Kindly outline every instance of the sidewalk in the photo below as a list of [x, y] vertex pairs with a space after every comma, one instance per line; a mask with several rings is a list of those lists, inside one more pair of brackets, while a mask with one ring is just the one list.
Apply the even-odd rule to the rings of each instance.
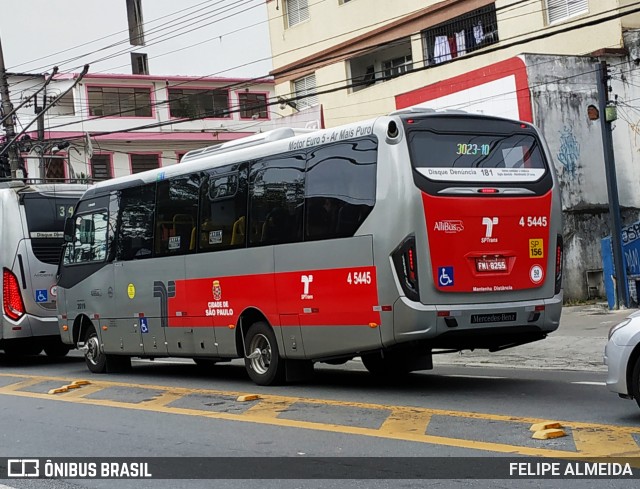
[[441, 365], [481, 366], [519, 368], [569, 370], [607, 371], [602, 362], [603, 353], [610, 327], [621, 321], [636, 309], [609, 311], [601, 305], [564, 306], [559, 328], [546, 339], [494, 353], [489, 353], [485, 350], [478, 351], [437, 355], [433, 357], [434, 367]]

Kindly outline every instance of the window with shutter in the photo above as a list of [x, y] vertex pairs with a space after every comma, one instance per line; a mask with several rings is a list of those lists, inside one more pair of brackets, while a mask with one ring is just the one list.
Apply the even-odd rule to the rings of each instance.
[[312, 74], [294, 81], [294, 90], [298, 111], [308, 107], [313, 106], [318, 104], [318, 100], [316, 92], [316, 79], [315, 74]]
[[94, 154], [90, 161], [91, 171], [91, 176], [94, 182], [95, 181], [105, 180], [113, 177], [112, 173], [111, 164], [111, 159], [110, 155], [106, 154]]
[[131, 154], [130, 157], [132, 174], [133, 174], [153, 169], [160, 167], [159, 155], [155, 154]]
[[547, 13], [548, 23], [551, 24], [583, 13], [588, 12], [588, 0], [547, 0]]
[[287, 17], [288, 27], [291, 27], [308, 19], [309, 17], [308, 0], [287, 0], [286, 3]]

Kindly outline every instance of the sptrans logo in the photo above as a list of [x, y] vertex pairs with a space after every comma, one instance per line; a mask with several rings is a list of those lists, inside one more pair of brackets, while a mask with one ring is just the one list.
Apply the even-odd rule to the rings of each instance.
[[463, 220], [443, 220], [435, 222], [434, 227], [434, 231], [440, 231], [449, 234], [462, 232], [464, 229]]
[[301, 281], [304, 285], [303, 290], [301, 297], [302, 300], [309, 300], [313, 299], [313, 295], [311, 294], [310, 293], [310, 285], [313, 281], [313, 275], [302, 275], [301, 277]]
[[494, 243], [498, 242], [498, 239], [493, 237], [493, 230], [494, 226], [498, 225], [499, 221], [499, 217], [483, 217], [482, 223], [485, 227], [485, 236], [481, 240], [482, 243]]

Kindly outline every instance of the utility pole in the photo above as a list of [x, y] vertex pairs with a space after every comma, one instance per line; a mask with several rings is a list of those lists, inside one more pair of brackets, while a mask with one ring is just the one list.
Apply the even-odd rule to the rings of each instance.
[[39, 159], [38, 163], [40, 183], [44, 183], [46, 180], [46, 173], [44, 151], [45, 123], [44, 125], [44, 108], [46, 105], [46, 87], [43, 93], [43, 105], [39, 107], [37, 94], [34, 99], [35, 103], [35, 111], [37, 119], [37, 137], [38, 141], [41, 145], [42, 150], [39, 155]]
[[610, 224], [612, 236], [612, 245], [616, 282], [616, 305], [618, 309], [622, 304], [625, 308], [629, 306], [627, 276], [621, 241], [621, 235], [622, 229], [615, 162], [612, 139], [612, 131], [611, 122], [607, 120], [606, 110], [608, 101], [608, 82], [609, 77], [606, 61], [601, 61], [598, 65], [597, 77], [598, 81], [599, 114], [604, 154], [604, 160], [609, 204]]
[[[4, 114], [8, 114], [13, 111], [13, 106], [11, 102], [10, 97], [7, 76], [4, 60], [1, 39], [0, 42], [0, 94], [2, 102], [2, 109]], [[11, 145], [8, 149], [8, 153], [11, 170], [11, 178], [14, 179], [23, 177], [22, 172], [19, 168], [18, 158], [15, 145]], [[15, 136], [15, 128], [13, 120], [13, 117], [7, 117], [4, 121], [5, 132], [6, 136], [6, 141], [12, 141]]]

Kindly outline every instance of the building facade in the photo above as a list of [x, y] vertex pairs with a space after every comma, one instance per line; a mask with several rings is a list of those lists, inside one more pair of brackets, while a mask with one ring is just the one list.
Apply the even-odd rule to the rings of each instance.
[[[21, 106], [13, 120], [16, 133], [24, 131], [20, 138], [21, 161], [31, 179], [104, 179], [175, 163], [189, 150], [216, 144], [285, 125], [308, 127], [322, 127], [322, 115], [319, 106], [303, 113], [283, 114], [280, 107], [289, 107], [274, 98], [273, 81], [269, 76], [270, 62], [266, 22], [266, 6], [262, 0], [238, 3], [186, 0], [177, 4], [168, 0], [121, 0], [116, 7], [97, 0], [69, 0], [64, 8], [75, 13], [72, 18], [51, 3], [39, 2], [39, 16], [32, 16], [31, 29], [44, 33], [37, 41], [25, 36], [12, 19], [27, 17], [35, 2], [30, 0], [14, 6], [11, 14], [0, 17], [5, 63], [9, 73], [8, 87], [13, 107]], [[44, 88], [54, 65], [60, 70]], [[84, 63], [89, 64], [88, 72], [83, 78], [79, 74]]]
[[635, 106], [640, 98], [640, 83], [636, 84], [640, 54], [637, 30], [640, 26], [640, 4], [627, 0], [463, 0], [386, 2], [379, 0], [333, 0], [317, 3], [304, 0], [267, 0], [276, 96], [293, 102], [298, 109], [321, 104], [328, 127], [381, 115], [397, 109], [417, 105], [440, 109], [458, 109], [526, 120], [539, 126], [547, 139], [561, 183], [565, 227], [565, 298], [578, 300], [604, 294], [600, 239], [610, 233], [606, 181], [600, 121], [588, 118], [589, 106], [598, 106], [596, 63], [605, 59], [611, 68], [609, 84], [612, 104], [618, 103], [620, 117], [614, 124], [613, 137], [623, 223], [635, 223], [640, 215], [640, 196], [636, 190], [640, 181], [635, 144], [638, 133]]
[[[19, 127], [32, 127], [21, 140], [20, 150], [29, 178], [101, 180], [177, 163], [187, 151], [228, 141], [274, 128], [272, 108], [269, 104], [273, 97], [273, 81], [269, 79], [247, 79], [140, 75], [88, 74], [78, 81], [79, 74], [55, 76], [49, 85], [18, 113]], [[11, 78], [15, 106], [35, 93], [42, 86], [43, 80], [17, 76]], [[42, 115], [38, 132], [35, 103], [42, 107], [50, 106]]]

